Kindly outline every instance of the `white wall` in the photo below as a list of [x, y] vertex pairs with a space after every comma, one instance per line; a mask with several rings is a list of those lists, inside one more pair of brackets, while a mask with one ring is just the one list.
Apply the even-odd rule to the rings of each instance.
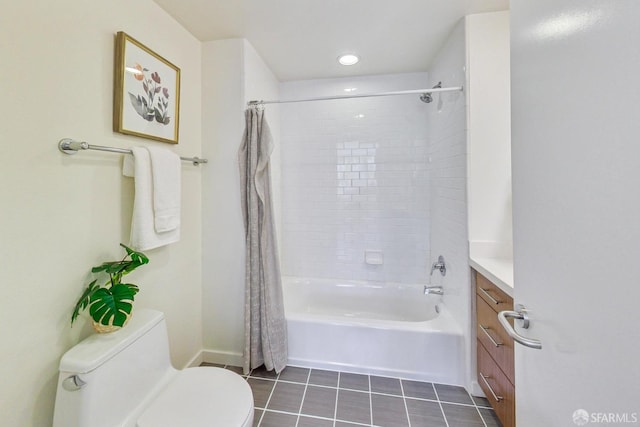
[[[202, 100], [203, 112], [203, 153], [212, 160], [203, 176], [203, 310], [204, 358], [208, 361], [241, 365], [244, 337], [245, 235], [241, 208], [239, 172], [237, 160], [238, 151], [244, 130], [244, 112], [248, 99], [274, 99], [278, 97], [278, 82], [250, 44], [241, 38], [204, 43], [202, 64], [203, 86]], [[268, 107], [267, 115], [277, 147], [279, 145], [277, 108]], [[276, 148], [271, 160], [277, 165], [279, 161], [279, 149]], [[273, 186], [277, 193], [279, 177], [275, 174]]]
[[444, 278], [435, 272], [432, 278], [432, 284], [442, 284], [445, 289], [445, 302], [458, 321], [465, 335], [465, 385], [470, 392], [482, 394], [475, 381], [475, 333], [472, 327], [473, 302], [471, 292], [469, 268], [469, 245], [484, 250], [483, 256], [510, 256], [511, 240], [510, 133], [508, 11], [467, 16], [458, 23], [434, 61], [429, 73], [431, 86], [441, 81], [443, 86], [464, 86], [464, 93], [451, 93], [434, 96], [434, 107], [427, 113], [430, 133], [431, 225], [431, 263], [443, 254], [447, 265], [447, 274]]
[[[244, 40], [244, 86], [243, 105], [252, 100], [279, 100], [279, 82], [273, 73], [266, 64], [255, 49], [248, 41]], [[265, 117], [269, 125], [275, 143], [273, 152], [270, 159], [269, 171], [271, 176], [274, 216], [278, 242], [282, 242], [281, 188], [282, 184], [281, 169], [281, 152], [282, 148], [281, 133], [280, 106], [276, 104], [266, 104], [265, 109]]]
[[[424, 118], [429, 107], [420, 101], [418, 95], [400, 96], [285, 104], [281, 106], [283, 159], [283, 235], [282, 254], [283, 274], [295, 276], [414, 283], [426, 283], [429, 254], [429, 188], [427, 170], [427, 130]], [[322, 96], [361, 94], [421, 88], [427, 84], [427, 73], [286, 82], [280, 85], [282, 99], [298, 99]], [[382, 251], [383, 265], [365, 264], [366, 249]]]
[[469, 81], [467, 88], [469, 99], [469, 233], [472, 255], [483, 257], [512, 258], [511, 184], [510, 89], [509, 11], [471, 15], [466, 17], [467, 46], [467, 58]]
[[[58, 151], [56, 144], [62, 137], [72, 137], [96, 144], [123, 147], [146, 144], [167, 147], [184, 156], [201, 155], [200, 43], [150, 0], [93, 2], [70, 0], [55, 2], [35, 0], [27, 2], [5, 2], [0, 20], [0, 91], [2, 95], [0, 137], [0, 198], [2, 204], [0, 226], [0, 256], [3, 273], [0, 306], [0, 326], [3, 343], [0, 352], [0, 417], [2, 426], [51, 426], [58, 363], [62, 354], [90, 332], [84, 318], [71, 329], [69, 323], [71, 311], [89, 277], [90, 267], [123, 254], [117, 243], [128, 241], [133, 201], [133, 180], [121, 176], [121, 155], [88, 151], [68, 157]], [[183, 169], [182, 237], [179, 243], [147, 252], [152, 262], [129, 277], [141, 286], [137, 307], [154, 307], [166, 312], [174, 364], [182, 368], [201, 350], [201, 232], [200, 174], [207, 166], [196, 168], [186, 163]], [[112, 133], [112, 106], [114, 34], [121, 29], [182, 68], [180, 142], [177, 146]]]
[[[427, 118], [430, 134], [430, 161], [429, 169], [431, 185], [430, 189], [431, 219], [431, 262], [435, 262], [439, 254], [444, 256], [448, 272], [444, 278], [436, 270], [432, 277], [432, 284], [441, 284], [445, 290], [444, 301], [464, 332], [465, 338], [465, 365], [461, 366], [468, 390], [470, 385], [471, 352], [469, 350], [471, 341], [470, 334], [471, 313], [468, 256], [467, 207], [467, 107], [466, 94], [459, 92], [449, 92], [434, 96], [434, 101], [428, 109]], [[431, 87], [441, 81], [443, 87], [458, 86], [467, 86], [465, 69], [465, 22], [461, 19], [436, 57], [429, 72]]]
[[[244, 305], [244, 232], [240, 201], [237, 151], [242, 137], [243, 121], [242, 91], [243, 43], [241, 38], [204, 43], [202, 62], [203, 90], [202, 97], [203, 119], [203, 154], [210, 158], [209, 168], [203, 175], [202, 200], [203, 206], [203, 301], [203, 333], [204, 349], [227, 354], [229, 358], [220, 362], [237, 363], [241, 360], [244, 325], [243, 315]], [[209, 354], [204, 353], [205, 360], [212, 361]]]

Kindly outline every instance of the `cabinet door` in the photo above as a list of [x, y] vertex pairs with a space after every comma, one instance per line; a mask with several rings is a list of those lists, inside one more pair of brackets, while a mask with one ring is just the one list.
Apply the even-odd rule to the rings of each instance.
[[513, 310], [513, 299], [501, 290], [494, 284], [479, 273], [476, 272], [476, 292], [491, 308], [497, 312], [505, 310]]
[[515, 383], [514, 378], [514, 355], [513, 348], [514, 344], [513, 340], [499, 323], [497, 317], [497, 313], [490, 308], [483, 299], [477, 297], [476, 308], [477, 306], [477, 338], [512, 383]]
[[502, 423], [504, 427], [511, 427], [515, 426], [515, 396], [514, 387], [496, 364], [489, 354], [479, 342], [477, 359], [478, 371], [478, 381], [480, 385]]

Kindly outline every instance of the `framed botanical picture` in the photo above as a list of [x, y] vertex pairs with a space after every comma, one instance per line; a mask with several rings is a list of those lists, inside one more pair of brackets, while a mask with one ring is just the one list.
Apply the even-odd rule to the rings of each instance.
[[180, 69], [122, 31], [116, 34], [114, 85], [114, 108], [113, 125], [114, 131], [169, 143], [178, 144], [179, 126]]

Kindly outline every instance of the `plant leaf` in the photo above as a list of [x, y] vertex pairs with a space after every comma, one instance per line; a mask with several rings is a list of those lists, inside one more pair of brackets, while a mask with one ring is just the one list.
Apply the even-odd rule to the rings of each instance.
[[149, 259], [144, 253], [136, 251], [121, 243], [119, 244], [126, 250], [127, 254], [131, 259], [131, 264], [124, 269], [124, 274], [126, 274], [138, 267], [143, 265], [149, 263]]
[[103, 271], [110, 273], [117, 271], [117, 266], [122, 262], [120, 261], [108, 261], [110, 262], [105, 262], [98, 266], [93, 267], [92, 270], [93, 273], [97, 273]]
[[88, 307], [92, 318], [97, 322], [106, 325], [112, 324], [118, 326], [122, 326], [131, 312], [134, 296], [140, 291], [136, 284], [125, 284], [121, 283], [122, 276], [149, 262], [149, 258], [143, 253], [135, 250], [121, 243], [120, 245], [126, 250], [127, 255], [121, 261], [108, 261], [92, 268], [93, 273], [105, 272], [109, 274], [110, 280], [102, 287], [96, 284], [97, 279], [89, 284], [76, 304], [71, 319], [72, 324], [78, 316], [80, 311]]
[[89, 303], [92, 295], [100, 286], [96, 285], [97, 279], [89, 284], [76, 304], [76, 305], [72, 314], [71, 321], [71, 325], [75, 321], [78, 316], [80, 311], [85, 309]]
[[145, 111], [146, 113], [146, 109], [143, 105], [142, 99], [139, 95], [137, 96], [133, 94], [130, 92], [128, 92], [132, 105], [137, 113], [141, 116], [144, 117]]
[[155, 116], [156, 121], [159, 123], [163, 123], [164, 117], [163, 119], [162, 113], [157, 109], [159, 108], [155, 108], [154, 110]]
[[94, 321], [103, 325], [108, 325], [111, 323], [116, 326], [123, 326], [127, 316], [131, 313], [134, 297], [139, 290], [137, 286], [130, 284], [116, 283], [109, 289], [101, 288], [94, 292], [91, 298], [90, 313]]

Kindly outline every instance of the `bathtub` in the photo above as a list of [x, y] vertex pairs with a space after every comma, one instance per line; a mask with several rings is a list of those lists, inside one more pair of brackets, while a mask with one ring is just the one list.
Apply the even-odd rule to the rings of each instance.
[[441, 296], [423, 294], [423, 285], [414, 285], [283, 277], [284, 303], [288, 329], [289, 365], [397, 377], [455, 385], [463, 385], [464, 344], [462, 331], [444, 305]]

